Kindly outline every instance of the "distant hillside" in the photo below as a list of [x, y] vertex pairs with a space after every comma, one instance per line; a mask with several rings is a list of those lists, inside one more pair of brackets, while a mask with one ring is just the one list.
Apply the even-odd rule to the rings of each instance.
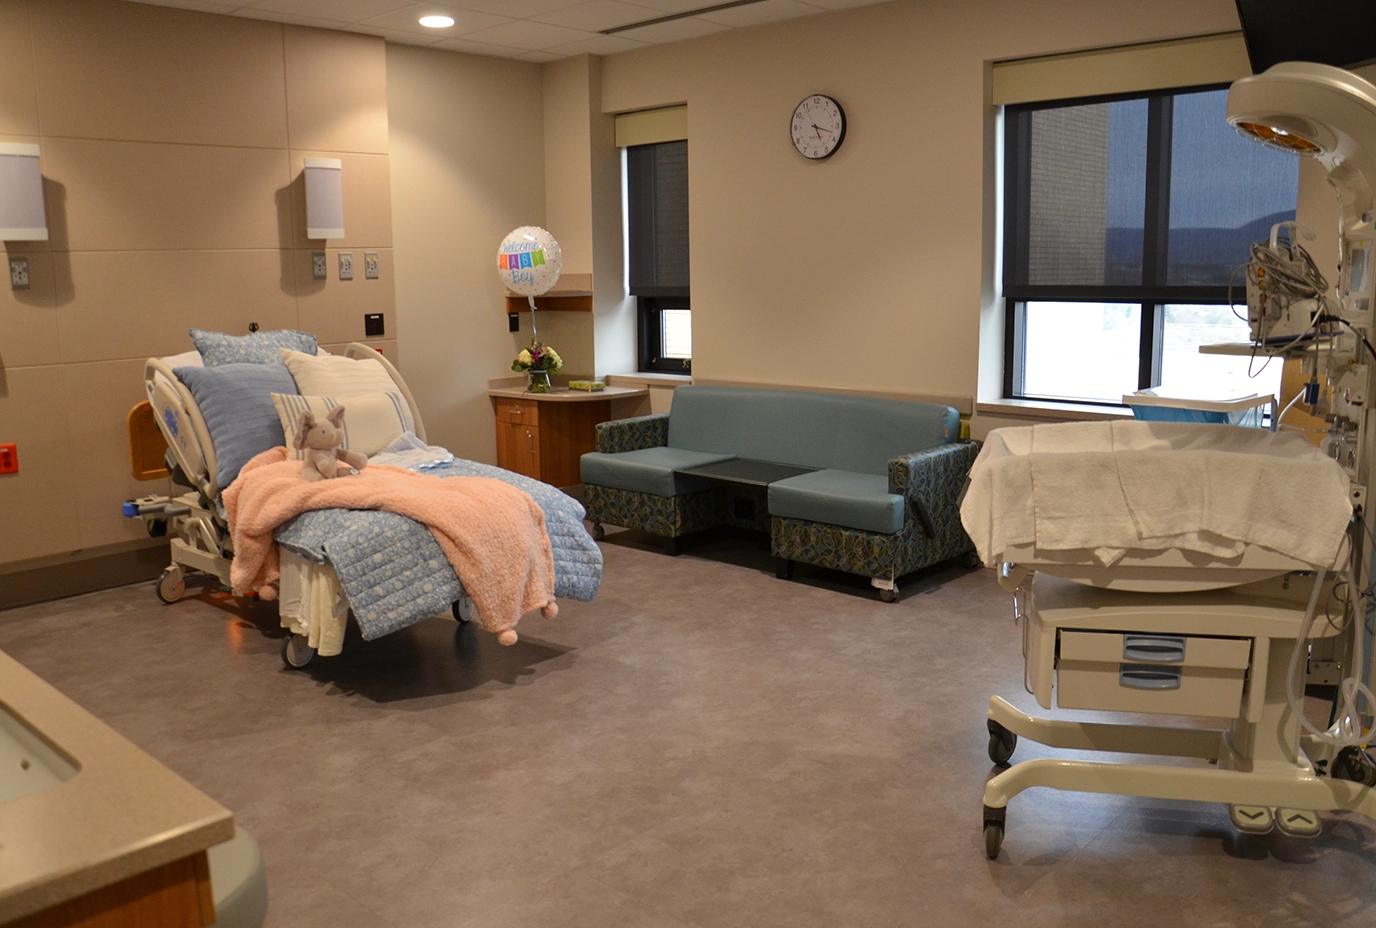
[[[1237, 267], [1249, 260], [1251, 243], [1268, 239], [1271, 227], [1278, 222], [1294, 220], [1294, 211], [1274, 213], [1237, 228], [1178, 228], [1171, 231], [1170, 250], [1177, 258], [1171, 262], [1172, 274], [1169, 283], [1175, 285], [1224, 285]], [[1136, 283], [1140, 281], [1141, 254], [1143, 230], [1139, 228], [1112, 227], [1107, 230], [1106, 247], [1106, 283]]]

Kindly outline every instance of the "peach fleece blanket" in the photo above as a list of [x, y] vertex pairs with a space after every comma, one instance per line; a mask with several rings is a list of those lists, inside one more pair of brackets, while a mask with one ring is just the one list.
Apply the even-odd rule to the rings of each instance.
[[236, 593], [251, 589], [268, 592], [280, 573], [274, 529], [303, 511], [321, 509], [387, 510], [419, 521], [431, 531], [475, 605], [482, 624], [506, 645], [518, 640], [514, 627], [523, 615], [538, 608], [546, 618], [556, 615], [553, 556], [542, 510], [526, 493], [498, 480], [475, 477], [441, 478], [387, 466], [370, 466], [355, 476], [312, 482], [301, 479], [302, 462], [287, 460], [286, 448], [278, 447], [257, 455], [243, 467], [238, 478], [222, 493], [234, 545], [231, 579]]

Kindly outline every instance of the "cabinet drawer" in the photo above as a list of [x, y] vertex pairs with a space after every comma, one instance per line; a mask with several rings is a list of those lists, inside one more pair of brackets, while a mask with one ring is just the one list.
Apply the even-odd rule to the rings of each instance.
[[534, 401], [504, 400], [498, 400], [497, 405], [496, 417], [498, 422], [529, 426], [539, 426], [539, 412], [538, 403]]
[[1064, 708], [1190, 715], [1233, 718], [1240, 713], [1245, 674], [1251, 655], [1251, 639], [1202, 638], [1183, 636], [1062, 631], [1056, 677], [1057, 704]]

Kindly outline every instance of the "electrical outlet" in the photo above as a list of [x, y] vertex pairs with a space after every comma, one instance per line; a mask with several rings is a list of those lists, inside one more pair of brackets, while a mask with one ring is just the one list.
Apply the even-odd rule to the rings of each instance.
[[385, 335], [384, 314], [380, 313], [373, 313], [371, 314], [365, 314], [365, 337], [382, 337]]
[[379, 279], [379, 270], [378, 253], [364, 252], [365, 279]]
[[0, 446], [0, 474], [15, 474], [19, 471], [16, 444], [5, 444]]
[[349, 280], [353, 279], [354, 273], [353, 268], [352, 253], [346, 252], [341, 252], [338, 254], [339, 280]]
[[29, 263], [27, 257], [10, 257], [9, 262], [11, 285], [12, 290], [30, 289]]
[[323, 252], [312, 252], [312, 275], [314, 280], [323, 280], [327, 279], [327, 267], [326, 254]]

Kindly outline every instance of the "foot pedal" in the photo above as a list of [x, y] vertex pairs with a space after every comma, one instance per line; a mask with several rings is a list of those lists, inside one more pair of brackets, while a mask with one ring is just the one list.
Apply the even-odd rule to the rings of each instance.
[[1286, 809], [1276, 809], [1276, 824], [1283, 833], [1295, 837], [1311, 838], [1320, 835], [1321, 825], [1316, 813], [1308, 810]]
[[1239, 831], [1251, 834], [1264, 834], [1270, 832], [1274, 826], [1275, 822], [1271, 809], [1264, 806], [1230, 805], [1229, 810], [1230, 818], [1235, 828]]

